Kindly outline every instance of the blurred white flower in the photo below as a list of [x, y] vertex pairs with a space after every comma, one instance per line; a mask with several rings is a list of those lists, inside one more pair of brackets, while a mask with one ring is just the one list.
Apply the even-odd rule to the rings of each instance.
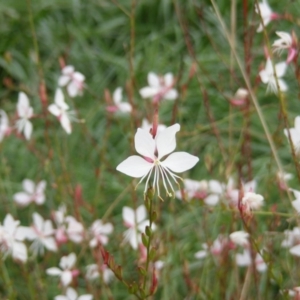
[[272, 46], [274, 50], [274, 52], [278, 52], [280, 55], [283, 50], [288, 50], [288, 54], [286, 63], [289, 64], [295, 57], [297, 53], [297, 48], [296, 43], [293, 38], [289, 33], [281, 31], [277, 31], [276, 34], [281, 38], [279, 39], [275, 40]]
[[289, 248], [295, 245], [296, 244], [300, 243], [300, 228], [298, 227], [294, 227], [293, 230], [285, 230], [284, 233], [285, 238], [284, 239], [281, 244], [281, 246], [285, 248]]
[[[266, 64], [265, 69], [261, 70], [259, 73], [260, 78], [263, 83], [268, 84], [267, 89], [267, 91], [272, 91], [270, 92], [278, 93], [278, 88], [279, 86], [280, 92], [284, 92], [288, 90], [288, 87], [283, 79], [281, 79], [284, 75], [286, 71], [287, 67], [287, 63], [286, 62], [282, 62], [278, 63], [273, 67], [272, 60], [268, 57]], [[277, 83], [278, 81], [278, 86], [277, 88]], [[277, 76], [277, 80], [276, 79]]]
[[249, 233], [248, 233], [244, 231], [237, 231], [235, 232], [234, 232], [229, 235], [230, 239], [234, 244], [242, 246], [245, 246], [249, 244], [248, 237], [249, 239]]
[[74, 242], [75, 243], [81, 243], [84, 237], [84, 229], [83, 225], [79, 222], [72, 216], [67, 216], [65, 219], [66, 225], [67, 223], [66, 233], [68, 237], [68, 239]]
[[[124, 242], [129, 242], [133, 249], [137, 250], [138, 246], [138, 245], [141, 241], [141, 234], [139, 233], [144, 233], [145, 231], [146, 226], [149, 226], [150, 224], [149, 220], [145, 220], [147, 215], [146, 208], [143, 204], [135, 210], [129, 207], [123, 207], [122, 214], [124, 225], [129, 229], [124, 232], [123, 234], [124, 238]], [[152, 229], [155, 229], [155, 225], [153, 223], [152, 225]]]
[[293, 144], [294, 149], [297, 155], [298, 154], [300, 153], [300, 116], [297, 116], [295, 119], [294, 123], [294, 127], [289, 129], [284, 129], [284, 133], [287, 138], [289, 139], [289, 133], [290, 135], [292, 144]]
[[184, 179], [184, 186], [183, 190], [176, 191], [175, 194], [178, 199], [182, 200], [182, 193], [183, 193], [186, 200], [189, 201], [195, 198], [196, 199], [203, 199], [207, 196], [209, 187], [208, 182], [205, 180], [199, 181], [188, 179]]
[[294, 297], [295, 300], [298, 300], [300, 296], [300, 285], [299, 287], [295, 287], [292, 289], [288, 290], [288, 292], [289, 296]]
[[113, 231], [113, 225], [110, 223], [103, 224], [102, 221], [103, 220], [95, 220], [89, 230], [92, 236], [92, 238], [89, 243], [90, 247], [93, 248], [97, 246], [98, 245], [105, 245], [108, 243], [108, 239], [107, 235], [111, 234]]
[[63, 93], [61, 89], [57, 89], [55, 95], [54, 104], [49, 105], [48, 109], [50, 113], [57, 117], [61, 124], [61, 125], [68, 135], [72, 132], [70, 117], [71, 118], [74, 114], [74, 112], [70, 111], [69, 112], [69, 107], [65, 102]]
[[33, 181], [29, 179], [25, 179], [22, 183], [24, 192], [19, 192], [13, 195], [14, 200], [18, 205], [25, 206], [33, 202], [37, 204], [38, 205], [42, 205], [45, 201], [45, 195], [46, 181], [40, 181], [36, 186]]
[[300, 212], [300, 191], [298, 191], [294, 189], [290, 189], [293, 193], [296, 198], [296, 199], [292, 201], [292, 205], [299, 214]]
[[291, 180], [293, 178], [293, 174], [278, 171], [276, 175], [278, 182], [279, 186], [282, 190], [286, 190], [288, 188], [287, 181]]
[[[174, 151], [176, 147], [176, 134], [180, 129], [180, 124], [175, 124], [158, 133], [155, 138], [148, 132], [140, 128], [139, 127], [135, 136], [135, 146], [136, 150], [142, 157], [135, 155], [128, 158], [117, 166], [117, 170], [129, 176], [136, 178], [141, 178], [138, 184], [140, 184], [147, 176], [144, 192], [145, 194], [148, 187], [148, 183], [154, 169], [154, 175], [153, 186], [158, 193], [159, 198], [160, 194], [159, 184], [161, 179], [168, 196], [173, 196], [175, 192], [172, 184], [170, 178], [178, 185], [179, 185], [176, 178], [181, 179], [181, 178], [172, 172], [180, 173], [190, 169], [199, 161], [198, 157], [191, 155], [186, 152], [177, 152], [169, 154]], [[170, 155], [166, 159], [162, 160], [166, 155]]]
[[[141, 129], [142, 129], [150, 133], [151, 133], [150, 131], [152, 130], [153, 124], [149, 123], [149, 121], [148, 120], [144, 118], [142, 121]], [[157, 132], [160, 132], [166, 129], [168, 127], [162, 124], [159, 124], [157, 127]]]
[[27, 235], [27, 227], [19, 226], [21, 221], [16, 220], [9, 214], [7, 214], [3, 222], [3, 225], [0, 224], [0, 250], [4, 255], [4, 257], [10, 255], [16, 260], [23, 262], [27, 262], [27, 248], [23, 242]]
[[76, 262], [76, 255], [75, 253], [71, 253], [67, 256], [63, 256], [61, 259], [59, 264], [60, 268], [55, 267], [49, 268], [46, 271], [47, 274], [51, 276], [59, 276], [60, 280], [63, 285], [64, 286], [68, 286], [72, 281], [73, 277], [77, 276], [79, 273], [79, 271], [73, 269]]
[[0, 110], [0, 142], [2, 141], [5, 136], [9, 131], [9, 120], [7, 115], [5, 111], [1, 109]]
[[[252, 260], [250, 251], [248, 249], [244, 249], [243, 253], [240, 253], [236, 254], [236, 262], [238, 266], [242, 267], [249, 266], [252, 264]], [[267, 265], [264, 261], [262, 257], [258, 252], [255, 257], [255, 261], [254, 261], [257, 271], [263, 273], [261, 272], [265, 272], [267, 269]]]
[[119, 87], [114, 91], [113, 96], [113, 98], [114, 106], [108, 106], [107, 109], [110, 112], [116, 112], [118, 111], [122, 113], [129, 113], [132, 111], [132, 107], [130, 103], [122, 101], [122, 89], [123, 88]]
[[29, 105], [29, 100], [26, 94], [22, 92], [20, 92], [18, 97], [17, 110], [17, 111], [19, 118], [16, 123], [16, 128], [19, 133], [23, 132], [26, 139], [29, 140], [31, 136], [33, 128], [32, 124], [29, 120], [33, 115], [33, 108]]
[[209, 180], [208, 185], [208, 193], [209, 195], [204, 198], [204, 203], [211, 206], [215, 206], [220, 200], [224, 190], [224, 185], [218, 181], [216, 180]]
[[27, 234], [27, 239], [33, 241], [33, 243], [30, 247], [30, 248], [34, 254], [35, 255], [44, 253], [44, 246], [47, 250], [56, 252], [57, 250], [57, 246], [55, 240], [53, 236], [54, 235], [54, 231], [51, 220], [44, 220], [38, 213], [34, 212], [33, 215], [33, 224]]
[[261, 2], [257, 4], [259, 5], [255, 5], [255, 12], [261, 16], [262, 22], [262, 24], [260, 20], [260, 24], [257, 30], [257, 32], [262, 32], [263, 28], [269, 24], [271, 20], [275, 19], [277, 16], [277, 14], [273, 13], [273, 12], [267, 1], [268, 0], [264, 0]]
[[247, 90], [243, 88], [239, 88], [235, 94], [230, 100], [230, 103], [235, 106], [242, 106], [246, 104], [246, 101], [249, 94], [248, 90]]
[[247, 192], [244, 196], [241, 201], [243, 208], [246, 212], [250, 212], [252, 210], [258, 210], [263, 204], [264, 198], [262, 195], [251, 192]]
[[[93, 264], [86, 266], [86, 278], [89, 280], [94, 280], [100, 277], [99, 269], [97, 264]], [[101, 270], [103, 281], [107, 284], [114, 278], [114, 274], [106, 265], [102, 265], [100, 270]]]
[[66, 290], [66, 295], [59, 295], [54, 298], [54, 300], [92, 300], [93, 298], [94, 297], [90, 294], [88, 294], [82, 295], [78, 297], [78, 295], [76, 291], [73, 288], [69, 287]]
[[58, 81], [59, 86], [64, 87], [62, 86], [67, 86], [67, 91], [70, 97], [75, 97], [78, 95], [82, 95], [83, 87], [84, 89], [84, 84], [85, 76], [79, 72], [76, 72], [73, 66], [69, 65], [70, 66], [65, 66], [62, 70], [62, 74], [60, 77]]
[[67, 242], [68, 240], [67, 234], [66, 231], [65, 219], [66, 209], [65, 205], [61, 205], [58, 209], [58, 210], [53, 212], [52, 215], [52, 217], [55, 222], [57, 229], [56, 227], [55, 234], [55, 238], [57, 242], [59, 245]]
[[170, 100], [174, 100], [178, 97], [178, 93], [176, 89], [173, 88], [174, 82], [173, 74], [172, 73], [168, 73], [163, 76], [165, 77], [160, 77], [155, 74], [156, 73], [150, 72], [147, 77], [149, 86], [143, 88], [139, 91], [142, 98], [152, 98], [154, 102], [158, 102], [163, 99]]

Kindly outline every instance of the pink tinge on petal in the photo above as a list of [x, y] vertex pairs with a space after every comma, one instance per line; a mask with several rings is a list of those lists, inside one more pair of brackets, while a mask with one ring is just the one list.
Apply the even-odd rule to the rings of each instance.
[[270, 16], [270, 20], [276, 20], [281, 19], [281, 15], [280, 15], [277, 13], [272, 12]]
[[237, 107], [243, 106], [245, 105], [247, 101], [246, 102], [246, 98], [244, 99], [230, 99], [230, 104]]
[[288, 55], [286, 63], [288, 64], [292, 62], [295, 58], [297, 54], [297, 50], [294, 48], [289, 48]]
[[154, 160], [148, 157], [143, 156], [143, 157], [146, 161], [150, 163], [154, 163]]
[[66, 233], [65, 235], [65, 230], [62, 228], [58, 228], [56, 231], [55, 238], [58, 245], [61, 245], [67, 242], [68, 240]]
[[73, 270], [71, 272], [73, 278], [77, 277], [80, 273], [81, 272], [77, 269]]
[[118, 111], [118, 107], [116, 106], [107, 106], [106, 109], [108, 112], [113, 113], [117, 111]]

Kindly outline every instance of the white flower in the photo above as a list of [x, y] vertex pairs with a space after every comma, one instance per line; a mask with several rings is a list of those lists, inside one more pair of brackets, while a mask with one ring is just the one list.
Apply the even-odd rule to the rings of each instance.
[[[153, 126], [148, 120], [144, 118], [142, 121], [141, 129], [145, 130], [146, 131], [151, 133], [152, 128]], [[166, 129], [167, 127], [165, 125], [161, 124], [160, 123], [157, 127], [157, 132], [160, 132]]]
[[83, 239], [84, 235], [84, 229], [83, 225], [79, 222], [72, 216], [67, 216], [65, 219], [65, 220], [67, 224], [66, 233], [69, 239], [75, 243], [81, 243]]
[[17, 106], [17, 112], [20, 119], [16, 121], [16, 126], [19, 133], [23, 132], [26, 139], [29, 140], [31, 136], [33, 128], [32, 124], [29, 120], [33, 115], [33, 108], [29, 105], [29, 100], [26, 94], [22, 92], [19, 93], [19, 94]]
[[90, 294], [88, 294], [82, 295], [78, 297], [78, 295], [76, 291], [73, 288], [69, 287], [68, 287], [66, 291], [66, 295], [59, 295], [54, 298], [54, 300], [92, 300], [93, 298], [94, 297]]
[[175, 194], [178, 199], [182, 200], [182, 192], [183, 192], [184, 196], [187, 201], [189, 201], [194, 198], [199, 199], [204, 199], [207, 195], [209, 186], [207, 181], [205, 180], [199, 181], [188, 179], [184, 179], [184, 187], [183, 191], [175, 191], [177, 192]]
[[219, 181], [215, 180], [210, 180], [208, 183], [208, 191], [209, 195], [204, 198], [204, 201], [207, 205], [214, 206], [219, 202], [222, 195], [224, 186]]
[[208, 255], [209, 251], [212, 255], [216, 256], [220, 255], [225, 248], [229, 246], [228, 242], [228, 238], [223, 236], [224, 235], [219, 235], [215, 241], [214, 239], [214, 241], [210, 247], [209, 246], [207, 243], [203, 243], [202, 246], [203, 250], [201, 250], [196, 253], [195, 254], [195, 258], [200, 259], [206, 258], [205, 257]]
[[248, 90], [247, 90], [243, 88], [239, 88], [236, 92], [234, 96], [230, 99], [230, 103], [235, 106], [242, 106], [246, 104], [246, 101], [249, 94]]
[[275, 17], [275, 15], [272, 10], [267, 1], [268, 0], [263, 0], [262, 2], [258, 3], [258, 7], [257, 5], [255, 5], [255, 9], [256, 13], [261, 15], [262, 23], [260, 23], [259, 28], [258, 26], [257, 32], [261, 32], [266, 25]]
[[76, 270], [72, 270], [76, 262], [76, 257], [75, 253], [71, 253], [67, 256], [63, 256], [60, 261], [59, 265], [61, 269], [60, 269], [56, 267], [48, 268], [46, 271], [47, 274], [51, 276], [59, 276], [60, 280], [63, 285], [64, 286], [68, 286], [71, 282], [74, 275], [77, 275]]
[[[171, 192], [175, 193], [173, 186], [170, 180], [171, 177], [178, 185], [176, 178], [181, 178], [172, 172], [180, 173], [190, 169], [199, 161], [198, 157], [189, 154], [185, 152], [176, 152], [171, 154], [170, 153], [174, 151], [176, 147], [176, 140], [175, 135], [180, 129], [180, 124], [176, 124], [158, 133], [155, 138], [148, 132], [140, 128], [139, 127], [135, 136], [135, 149], [142, 157], [135, 155], [128, 158], [117, 166], [117, 170], [129, 176], [136, 178], [141, 178], [140, 183], [146, 176], [147, 178], [144, 192], [146, 193], [150, 176], [154, 173], [153, 187], [158, 191], [158, 196], [160, 197], [159, 183], [161, 179], [164, 187], [168, 196], [172, 196]], [[164, 156], [170, 154], [167, 158], [163, 160]]]
[[27, 248], [23, 242], [26, 236], [27, 232], [27, 228], [20, 226], [19, 227], [20, 221], [16, 220], [9, 214], [7, 214], [3, 222], [3, 225], [0, 224], [0, 249], [6, 258], [6, 256], [11, 255], [13, 258], [22, 262], [27, 262]]
[[132, 111], [132, 107], [130, 103], [126, 102], [122, 102], [122, 89], [123, 88], [119, 87], [114, 91], [113, 96], [113, 98], [114, 106], [108, 106], [107, 109], [108, 111], [113, 112], [120, 111], [118, 112], [125, 113], [129, 113]]
[[90, 228], [90, 233], [92, 234], [92, 238], [89, 243], [90, 247], [93, 248], [97, 246], [99, 244], [105, 245], [108, 243], [108, 239], [107, 235], [111, 234], [113, 231], [113, 225], [110, 223], [103, 224], [101, 220], [95, 220]]
[[[272, 90], [270, 91], [276, 93], [278, 92], [278, 88], [279, 87], [280, 91], [284, 92], [288, 90], [288, 87], [283, 79], [280, 78], [284, 76], [287, 68], [287, 63], [285, 62], [281, 62], [276, 64], [274, 68], [273, 67], [272, 62], [270, 58], [268, 58], [266, 64], [265, 69], [261, 70], [259, 73], [259, 75], [263, 83], [268, 84], [267, 91]], [[278, 80], [278, 87], [277, 88], [277, 82]], [[274, 69], [275, 67], [275, 71], [274, 73]], [[277, 76], [277, 80], [276, 79]]]
[[298, 227], [294, 227], [293, 230], [285, 230], [284, 233], [285, 239], [282, 241], [281, 246], [285, 248], [289, 248], [300, 242], [300, 228]]
[[284, 133], [289, 140], [289, 134], [290, 132], [291, 141], [293, 145], [294, 149], [297, 155], [298, 154], [300, 153], [300, 116], [297, 116], [295, 119], [294, 123], [294, 127], [289, 129], [284, 129]]
[[[145, 220], [147, 215], [146, 210], [146, 206], [142, 205], [135, 210], [129, 207], [123, 207], [122, 213], [123, 219], [125, 226], [129, 228], [129, 229], [125, 231], [123, 235], [124, 237], [124, 242], [129, 242], [133, 249], [137, 249], [138, 245], [141, 241], [141, 234], [139, 233], [144, 233], [145, 231], [146, 226], [149, 226], [150, 224], [149, 220]], [[155, 227], [153, 223], [152, 225], [152, 229], [156, 228]]]
[[49, 105], [48, 109], [50, 113], [57, 117], [61, 124], [61, 125], [65, 131], [69, 134], [70, 134], [72, 130], [71, 125], [70, 117], [74, 114], [72, 111], [67, 111], [69, 110], [69, 106], [65, 102], [63, 93], [61, 89], [57, 89], [55, 95], [54, 104]]
[[264, 198], [262, 195], [251, 192], [247, 192], [242, 199], [241, 202], [244, 207], [246, 211], [255, 210], [259, 209], [263, 204]]
[[[86, 278], [89, 280], [93, 280], [99, 278], [100, 275], [98, 265], [96, 264], [92, 264], [87, 266], [86, 267]], [[114, 278], [114, 274], [106, 265], [102, 265], [100, 270], [101, 270], [103, 281], [107, 284]]]
[[[252, 260], [250, 251], [248, 249], [244, 249], [243, 253], [238, 253], [236, 256], [236, 261], [237, 265], [242, 267], [249, 266], [252, 264]], [[267, 268], [267, 264], [264, 261], [262, 257], [258, 252], [255, 257], [255, 265], [258, 272], [265, 272]]]
[[34, 241], [30, 248], [31, 248], [34, 254], [36, 255], [39, 253], [43, 254], [44, 252], [44, 247], [50, 251], [52, 251], [56, 252], [57, 250], [57, 246], [55, 240], [53, 236], [54, 232], [51, 221], [49, 220], [44, 221], [44, 220], [37, 212], [33, 213], [33, 224], [27, 234], [27, 239], [32, 240]]
[[274, 42], [272, 46], [274, 49], [274, 51], [280, 52], [285, 49], [288, 49], [293, 46], [292, 45], [293, 42], [292, 37], [289, 33], [281, 31], [277, 31], [276, 34], [281, 38], [274, 41]]
[[5, 111], [0, 109], [0, 142], [2, 141], [4, 137], [7, 133], [9, 130], [9, 120], [7, 115]]
[[148, 73], [148, 82], [149, 86], [143, 88], [139, 91], [142, 98], [153, 98], [153, 102], [157, 102], [163, 99], [170, 100], [174, 100], [178, 97], [178, 93], [176, 89], [173, 89], [174, 81], [173, 75], [174, 74], [170, 73], [165, 74], [163, 78], [158, 76], [155, 73], [152, 72]]
[[63, 87], [67, 85], [67, 91], [70, 97], [74, 97], [78, 95], [82, 95], [82, 92], [84, 85], [85, 76], [79, 72], [75, 72], [75, 70], [73, 66], [65, 66], [62, 70], [62, 77], [61, 75], [58, 81], [59, 86]]
[[38, 205], [42, 205], [45, 201], [45, 196], [44, 192], [46, 187], [46, 181], [40, 181], [36, 186], [35, 184], [32, 180], [26, 179], [22, 181], [22, 183], [24, 191], [22, 192], [17, 193], [13, 195], [13, 198], [16, 203], [22, 206], [26, 206], [32, 202], [36, 203]]
[[235, 232], [234, 232], [229, 235], [230, 239], [234, 244], [242, 246], [245, 246], [249, 244], [248, 239], [249, 235], [250, 234], [244, 231], [237, 231]]
[[295, 287], [292, 289], [288, 290], [288, 292], [289, 296], [294, 297], [295, 300], [297, 300], [300, 296], [300, 285], [299, 287]]

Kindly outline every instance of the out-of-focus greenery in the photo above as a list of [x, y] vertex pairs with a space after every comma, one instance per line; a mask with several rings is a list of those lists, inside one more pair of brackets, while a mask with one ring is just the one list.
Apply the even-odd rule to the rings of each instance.
[[[34, 127], [32, 139], [28, 142], [12, 134], [0, 144], [0, 179], [1, 221], [7, 213], [11, 213], [25, 225], [30, 225], [32, 212], [37, 211], [46, 218], [64, 202], [70, 214], [74, 213], [74, 190], [76, 185], [82, 185], [84, 204], [80, 209], [83, 224], [88, 228], [93, 220], [104, 217], [116, 227], [107, 248], [124, 270], [124, 277], [130, 281], [136, 279], [138, 253], [122, 243], [124, 227], [122, 223], [122, 206], [136, 207], [143, 203], [143, 183], [135, 190], [136, 181], [116, 171], [116, 166], [134, 152], [134, 135], [143, 118], [152, 116], [151, 100], [141, 99], [138, 90], [147, 85], [147, 75], [150, 70], [160, 74], [171, 72], [178, 78], [176, 85], [181, 97], [175, 102], [165, 101], [160, 105], [160, 122], [168, 126], [178, 121], [182, 129], [177, 135], [177, 149], [198, 156], [200, 161], [194, 169], [183, 176], [194, 180], [215, 179], [226, 183], [230, 176], [245, 181], [255, 178], [258, 183], [257, 191], [265, 197], [265, 212], [276, 206], [278, 212], [293, 213], [286, 193], [279, 190], [275, 182], [278, 170], [260, 121], [253, 105], [248, 108], [250, 126], [245, 124], [245, 110], [229, 105], [229, 100], [239, 87], [245, 87], [245, 83], [210, 1], [146, 0], [135, 1], [81, 0], [2, 0], [0, 4], [0, 107], [13, 117], [19, 90], [27, 93], [37, 116], [32, 120]], [[205, 242], [212, 243], [220, 233], [225, 235], [243, 228], [243, 222], [222, 203], [211, 209], [198, 201], [188, 203], [166, 198], [162, 203], [158, 198], [155, 205], [159, 213], [154, 243], [157, 247], [158, 259], [165, 261], [155, 299], [237, 299], [247, 271], [236, 267], [233, 253], [225, 263], [209, 257], [205, 260], [195, 260], [194, 255]], [[264, 116], [275, 142], [277, 152], [285, 170], [295, 174], [295, 168], [287, 140], [283, 133], [285, 127], [281, 113], [279, 97], [266, 93], [266, 85], [259, 84], [258, 73], [265, 63], [264, 50], [264, 33], [256, 33], [260, 18], [254, 12], [254, 1], [248, 1], [247, 25], [243, 13], [244, 1], [237, 1], [235, 41], [238, 55], [244, 61], [245, 34], [251, 42], [247, 49], [250, 53], [251, 67], [249, 75]], [[269, 269], [266, 273], [253, 275], [247, 299], [281, 299], [279, 291], [299, 285], [299, 262], [280, 246], [284, 230], [296, 224], [298, 220], [267, 216], [256, 216], [256, 226], [252, 233], [261, 249], [266, 248]], [[45, 270], [58, 264], [60, 257], [73, 251], [80, 255], [79, 265], [83, 274], [85, 265], [93, 262], [87, 245], [79, 246], [69, 244], [63, 246], [58, 254], [47, 253], [45, 257], [31, 259], [25, 266], [14, 263], [9, 257], [2, 264], [0, 282], [0, 299], [52, 299], [61, 292], [56, 279], [46, 275]], [[83, 96], [67, 100], [85, 122], [73, 123], [73, 133], [68, 137], [54, 117], [48, 114], [46, 122], [41, 116], [42, 108], [39, 91], [42, 73], [47, 87], [48, 103], [52, 103], [60, 71], [60, 59], [71, 65], [87, 77]], [[21, 190], [21, 183], [24, 178], [47, 181], [47, 201], [43, 207], [17, 208], [12, 200], [13, 194]], [[275, 31], [299, 31], [297, 17], [300, 13], [299, 1], [276, 2], [270, 1], [274, 10], [295, 16], [294, 21], [279, 20], [269, 24], [266, 31], [270, 44], [276, 39]], [[77, 283], [80, 293], [92, 293], [103, 299], [134, 299], [117, 279], [107, 286], [100, 282], [87, 286], [80, 278]], [[124, 98], [134, 104], [134, 112], [131, 116], [109, 115], [106, 111], [104, 89], [113, 90], [122, 85]], [[290, 124], [299, 113], [298, 82], [291, 66], [284, 78], [290, 88], [284, 98]], [[217, 1], [226, 25], [230, 27], [230, 1]], [[249, 152], [242, 152], [245, 129], [250, 133]], [[298, 182], [296, 176], [290, 183], [297, 190]], [[48, 130], [45, 134], [45, 125], [48, 121]], [[283, 60], [277, 55], [275, 61]], [[195, 73], [189, 78], [192, 69]], [[217, 129], [219, 141], [215, 135]]]

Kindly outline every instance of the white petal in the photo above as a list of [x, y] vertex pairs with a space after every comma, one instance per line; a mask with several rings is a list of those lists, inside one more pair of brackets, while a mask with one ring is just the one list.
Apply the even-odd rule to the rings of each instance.
[[64, 95], [61, 89], [59, 88], [57, 88], [55, 93], [55, 97], [54, 101], [58, 107], [64, 110], [66, 110], [70, 107], [65, 103], [64, 96]]
[[67, 286], [71, 283], [72, 279], [72, 275], [71, 271], [67, 270], [67, 271], [62, 272], [61, 277], [61, 281], [64, 286]]
[[160, 79], [154, 72], [150, 72], [149, 74], [148, 72], [148, 78], [147, 76], [149, 86], [152, 87], [160, 87]]
[[140, 88], [139, 92], [142, 98], [151, 98], [155, 96], [159, 91], [157, 88], [149, 87], [145, 87], [141, 89]]
[[165, 92], [164, 97], [166, 100], [176, 100], [174, 99], [178, 98], [178, 94], [177, 90], [173, 89], [169, 90], [166, 94]]
[[176, 152], [174, 153], [173, 153], [164, 160], [164, 161], [160, 163], [165, 167], [169, 168], [171, 171], [179, 173], [183, 172], [190, 169], [194, 167], [199, 160], [199, 158], [188, 153], [184, 152]]
[[135, 213], [133, 209], [129, 207], [125, 206], [124, 208], [123, 206], [122, 213], [123, 221], [127, 224], [131, 226], [134, 226], [135, 224]]
[[210, 192], [217, 194], [222, 194], [223, 190], [222, 184], [219, 181], [215, 180], [210, 180], [209, 183], [209, 188]]
[[78, 83], [74, 82], [76, 81], [72, 81], [68, 84], [67, 89], [67, 91], [70, 97], [76, 97], [79, 93]]
[[27, 194], [28, 193], [20, 192], [15, 194], [14, 194], [13, 198], [15, 202], [19, 205], [25, 206], [28, 205], [31, 201], [32, 200], [32, 196]]
[[67, 295], [69, 300], [76, 300], [77, 298], [77, 293], [73, 288], [69, 287], [68, 289], [67, 287], [66, 295]]
[[137, 152], [141, 155], [145, 157], [151, 158], [153, 161], [155, 158], [154, 154], [155, 150], [155, 141], [150, 133], [145, 130], [144, 130], [139, 127], [135, 135], [135, 148]]
[[128, 113], [132, 111], [132, 108], [130, 104], [126, 102], [121, 102], [123, 103], [119, 103], [118, 106], [119, 110], [124, 113]]
[[267, 83], [268, 83], [270, 79], [270, 74], [265, 70], [263, 70], [259, 72], [259, 76], [260, 76], [262, 82], [266, 84]]
[[300, 116], [298, 116], [295, 118], [294, 125], [296, 130], [300, 133]]
[[59, 295], [55, 297], [54, 300], [69, 300], [67, 296]]
[[135, 178], [139, 178], [145, 175], [150, 171], [153, 166], [153, 163], [148, 162], [144, 159], [139, 156], [134, 155], [136, 156], [131, 156], [119, 164], [116, 169], [121, 172], [127, 175]]
[[164, 76], [164, 80], [165, 86], [170, 87], [168, 86], [172, 86], [174, 82], [174, 78], [172, 73], [168, 72], [170, 73], [166, 73]]
[[291, 250], [289, 250], [291, 254], [296, 256], [300, 256], [300, 245], [299, 244], [291, 248], [289, 249]]
[[59, 86], [63, 86], [67, 85], [70, 80], [71, 79], [69, 75], [63, 75], [59, 77], [58, 84]]
[[284, 80], [280, 79], [278, 79], [278, 81], [279, 89], [283, 92], [287, 91], [288, 89], [288, 87]]
[[35, 191], [35, 185], [33, 181], [29, 179], [24, 179], [22, 183], [22, 184], [24, 191], [25, 191], [30, 194], [33, 194]]
[[84, 294], [86, 295], [82, 295], [77, 299], [80, 300], [92, 300], [93, 298], [93, 296], [89, 294]]
[[57, 251], [57, 245], [54, 238], [50, 237], [46, 238], [44, 238], [43, 241], [44, 246], [49, 250], [55, 252]]
[[248, 250], [244, 250], [244, 251], [241, 255], [239, 252], [236, 256], [236, 261], [237, 265], [242, 267], [251, 265], [251, 256]]
[[27, 96], [24, 92], [20, 92], [18, 98], [17, 108], [18, 116], [20, 117], [24, 117], [26, 116], [26, 112], [30, 106], [29, 104], [29, 100]]
[[101, 229], [101, 233], [105, 234], [108, 235], [106, 234], [111, 234], [113, 232], [113, 228], [114, 228], [112, 224], [110, 223], [106, 223], [105, 225], [104, 223]]
[[280, 62], [282, 63], [277, 63], [275, 66], [276, 74], [279, 78], [281, 77], [285, 74], [287, 67], [287, 63], [285, 62]]
[[34, 212], [33, 215], [34, 226], [36, 227], [39, 232], [42, 232], [43, 231], [44, 221], [44, 220], [38, 213]]
[[52, 104], [48, 106], [48, 111], [52, 114], [57, 117], [59, 117], [61, 113], [61, 111], [57, 105], [56, 104]]
[[62, 74], [65, 75], [72, 75], [70, 74], [74, 73], [75, 70], [73, 66], [72, 65], [69, 65], [65, 66], [62, 70]]
[[68, 113], [63, 113], [60, 117], [60, 121], [61, 125], [66, 132], [67, 134], [71, 134], [72, 130], [71, 125], [71, 123], [67, 114]]
[[175, 124], [158, 133], [156, 137], [156, 143], [158, 154], [158, 159], [162, 159], [161, 158], [175, 150], [176, 146], [176, 133], [180, 130], [180, 126], [179, 124]]
[[32, 123], [28, 120], [27, 119], [25, 124], [24, 131], [24, 135], [27, 140], [29, 140], [31, 136], [33, 128]]
[[213, 194], [208, 196], [204, 199], [204, 201], [207, 205], [214, 206], [219, 202], [220, 196], [218, 195]]
[[54, 267], [46, 269], [46, 273], [51, 276], [60, 276], [62, 274], [62, 270], [60, 270], [60, 269], [56, 267]]
[[137, 223], [139, 223], [146, 219], [147, 214], [145, 205], [141, 205], [137, 208], [136, 213], [136, 217]]
[[113, 96], [113, 100], [115, 104], [119, 104], [121, 102], [122, 98], [122, 89], [123, 88], [119, 87], [114, 91]]
[[27, 260], [27, 250], [26, 245], [21, 242], [14, 241], [13, 244], [12, 254], [13, 258], [19, 260], [23, 262], [26, 262]]
[[82, 83], [85, 79], [85, 77], [82, 73], [78, 72], [75, 72], [73, 75], [73, 79], [79, 83], [79, 84], [83, 84]]
[[196, 252], [194, 256], [196, 257], [194, 258], [201, 259], [207, 256], [207, 251], [206, 250], [203, 250]]

